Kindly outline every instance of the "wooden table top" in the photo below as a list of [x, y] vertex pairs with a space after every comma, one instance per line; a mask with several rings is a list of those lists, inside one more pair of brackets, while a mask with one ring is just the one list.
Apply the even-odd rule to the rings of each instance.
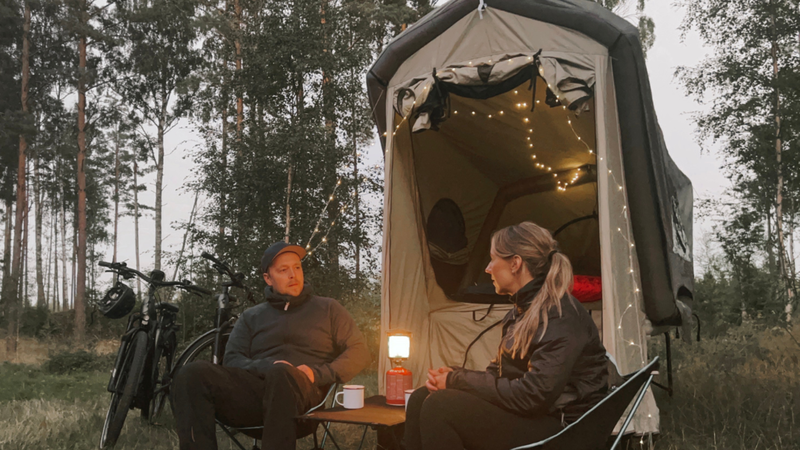
[[323, 422], [346, 423], [351, 424], [375, 426], [384, 426], [389, 427], [401, 424], [405, 422], [405, 408], [402, 406], [391, 406], [386, 404], [384, 396], [373, 396], [365, 399], [364, 407], [359, 409], [346, 409], [341, 406], [312, 412], [301, 417], [302, 419]]

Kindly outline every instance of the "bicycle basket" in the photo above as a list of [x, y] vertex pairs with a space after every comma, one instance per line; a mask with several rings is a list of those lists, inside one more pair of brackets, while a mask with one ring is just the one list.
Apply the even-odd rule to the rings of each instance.
[[121, 318], [130, 313], [134, 306], [135, 302], [135, 295], [132, 289], [124, 283], [118, 281], [116, 285], [106, 293], [103, 299], [98, 302], [98, 308], [101, 313], [108, 318], [115, 319]]

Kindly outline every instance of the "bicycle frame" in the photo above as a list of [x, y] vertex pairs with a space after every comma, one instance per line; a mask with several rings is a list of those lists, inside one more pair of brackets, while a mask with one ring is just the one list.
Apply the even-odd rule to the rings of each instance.
[[226, 275], [230, 278], [229, 282], [222, 283], [222, 293], [216, 295], [217, 305], [214, 321], [214, 328], [205, 332], [190, 343], [177, 359], [175, 365], [170, 373], [170, 377], [174, 378], [176, 372], [189, 359], [188, 352], [207, 340], [213, 335], [211, 362], [218, 365], [223, 363], [224, 349], [223, 336], [231, 329], [238, 318], [237, 314], [232, 313], [233, 304], [237, 302], [236, 298], [230, 295], [230, 287], [238, 287], [244, 289], [247, 293], [247, 298], [254, 303], [251, 291], [242, 283], [244, 275], [240, 273], [234, 273], [228, 265], [209, 253], [203, 252], [202, 257], [212, 262], [215, 269], [222, 275]]
[[[147, 299], [142, 304], [140, 311], [129, 316], [126, 331], [121, 338], [120, 348], [119, 348], [107, 389], [110, 392], [117, 392], [120, 372], [121, 367], [124, 363], [124, 356], [128, 354], [128, 349], [130, 341], [133, 335], [140, 330], [148, 333], [148, 361], [150, 357], [156, 337], [154, 327], [150, 326], [150, 313], [155, 310], [155, 291], [158, 288], [151, 283], [148, 288]], [[148, 382], [149, 374], [145, 373], [142, 382]]]

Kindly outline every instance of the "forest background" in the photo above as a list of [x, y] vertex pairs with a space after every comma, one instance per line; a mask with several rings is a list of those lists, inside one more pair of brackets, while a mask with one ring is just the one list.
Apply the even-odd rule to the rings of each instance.
[[[255, 264], [268, 243], [285, 239], [310, 247], [305, 271], [318, 292], [340, 299], [375, 345], [378, 338], [383, 169], [365, 90], [365, 71], [391, 39], [437, 5], [428, 0], [0, 0], [0, 235], [2, 239], [0, 321], [7, 359], [13, 361], [21, 338], [58, 339], [81, 349], [119, 335], [124, 323], [103, 319], [93, 308], [112, 281], [97, 267], [98, 260], [117, 260], [122, 245], [135, 248], [128, 264], [145, 272], [160, 268], [172, 279], [188, 279], [212, 289], [218, 281], [199, 253], [212, 251], [246, 274], [250, 286], [261, 288]], [[692, 118], [700, 151], [719, 160], [722, 187], [711, 195], [704, 191], [695, 195], [697, 277], [693, 308], [702, 321], [704, 337], [736, 341], [767, 332], [790, 338], [797, 295], [795, 231], [800, 213], [800, 157], [797, 152], [800, 123], [800, 5], [798, 0], [686, 0], [674, 4], [684, 15], [679, 31], [701, 42], [706, 52], [694, 62], [677, 55], [649, 54], [649, 58], [669, 57], [678, 62], [675, 73], [651, 74], [651, 79], [674, 80], [698, 106]], [[207, 299], [163, 291], [181, 305], [182, 339], [186, 341], [209, 328], [214, 305]], [[597, 0], [638, 26], [645, 51], [653, 47], [658, 35], [676, 30], [657, 30], [644, 0]], [[180, 186], [164, 184], [176, 170], [164, 161], [177, 147], [188, 148], [194, 171]], [[181, 190], [187, 216], [164, 225], [164, 191]], [[149, 243], [139, 238], [144, 223], [155, 230]], [[798, 412], [799, 390], [790, 396], [788, 413]], [[784, 371], [797, 366], [797, 355], [780, 360]], [[192, 139], [175, 145], [173, 136], [187, 130]], [[181, 244], [162, 248], [167, 237]]]

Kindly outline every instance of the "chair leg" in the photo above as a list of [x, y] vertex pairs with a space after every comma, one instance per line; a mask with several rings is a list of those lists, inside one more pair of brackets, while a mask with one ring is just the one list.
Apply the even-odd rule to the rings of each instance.
[[253, 439], [253, 446], [251, 450], [261, 450], [259, 446], [258, 445], [258, 439]]
[[247, 450], [235, 437], [233, 433], [225, 426], [218, 422], [217, 423], [233, 442], [240, 450]]
[[651, 374], [639, 393], [633, 406], [621, 428], [614, 443], [609, 450], [615, 450], [622, 438], [634, 415], [641, 403], [653, 379], [654, 375]]
[[[330, 437], [330, 438], [337, 450], [341, 450], [341, 449], [338, 445], [333, 435], [330, 431], [328, 427], [330, 423], [322, 423], [323, 426], [325, 430], [326, 435]], [[323, 441], [323, 448], [324, 446], [324, 439]]]
[[673, 387], [672, 363], [671, 346], [671, 341], [670, 336], [668, 331], [664, 333], [665, 338], [667, 362], [667, 370], [668, 382], [667, 387], [657, 382], [653, 381], [654, 385], [666, 391], [671, 398], [674, 392]]
[[364, 431], [359, 445], [358, 450], [361, 450], [362, 446], [363, 446], [368, 428], [367, 426], [364, 426]]
[[330, 422], [326, 422], [323, 426], [324, 430], [321, 442], [320, 449], [324, 449], [325, 444], [329, 433], [330, 433], [328, 426], [330, 426]]

